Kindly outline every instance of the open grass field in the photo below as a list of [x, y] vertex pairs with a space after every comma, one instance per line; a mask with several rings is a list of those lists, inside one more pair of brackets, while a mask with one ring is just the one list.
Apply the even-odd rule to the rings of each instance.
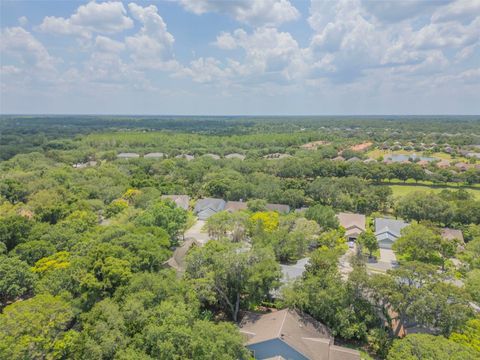
[[[405, 195], [411, 192], [418, 191], [432, 191], [436, 193], [446, 189], [451, 190], [455, 190], [460, 189], [463, 187], [457, 186], [434, 186], [422, 185], [404, 184], [406, 185], [400, 184], [396, 184], [394, 185], [387, 185], [392, 189], [394, 198], [397, 198]], [[480, 200], [480, 188], [464, 188], [466, 190], [474, 195], [477, 200]]]

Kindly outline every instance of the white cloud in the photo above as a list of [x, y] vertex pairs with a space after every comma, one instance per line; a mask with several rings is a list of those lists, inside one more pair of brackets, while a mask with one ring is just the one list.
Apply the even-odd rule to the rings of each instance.
[[74, 14], [68, 18], [48, 16], [44, 18], [43, 22], [38, 28], [40, 31], [65, 35], [76, 35], [90, 38], [93, 32], [102, 33], [117, 33], [133, 27], [133, 21], [126, 14], [126, 10], [121, 2], [109, 2], [98, 3], [92, 1], [87, 4], [79, 6]]
[[171, 60], [172, 55], [171, 48], [174, 42], [174, 38], [172, 34], [167, 31], [167, 26], [162, 18], [159, 14], [156, 6], [152, 5], [146, 7], [142, 7], [134, 3], [130, 3], [128, 7], [134, 18], [142, 23], [142, 26], [138, 33], [125, 39], [126, 46], [132, 53], [131, 57], [137, 65], [150, 68], [160, 68], [165, 67], [164, 61]]
[[54, 65], [59, 62], [59, 60], [50, 55], [46, 48], [31, 33], [20, 27], [12, 27], [2, 30], [0, 40], [0, 50], [5, 53], [17, 59], [22, 66], [33, 68], [43, 71], [50, 71], [54, 70]]
[[117, 41], [101, 35], [97, 35], [95, 39], [95, 49], [98, 51], [104, 52], [117, 53], [123, 51], [125, 48], [125, 44], [121, 42]]
[[451, 3], [444, 7], [439, 8], [431, 17], [432, 22], [443, 22], [455, 20], [466, 21], [472, 20], [480, 15], [480, 2], [477, 0], [458, 0]]
[[18, 18], [19, 25], [22, 27], [26, 27], [27, 26], [29, 21], [27, 17], [26, 16], [22, 16]]
[[209, 12], [215, 12], [228, 15], [240, 22], [255, 26], [272, 25], [277, 25], [298, 19], [300, 15], [299, 11], [287, 0], [259, 0], [257, 1], [247, 0], [225, 1], [211, 0], [178, 0], [181, 5], [188, 11], [192, 12], [199, 15]]

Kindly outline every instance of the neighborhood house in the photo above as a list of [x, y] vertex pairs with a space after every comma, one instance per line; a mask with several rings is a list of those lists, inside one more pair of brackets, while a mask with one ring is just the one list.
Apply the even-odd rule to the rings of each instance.
[[401, 230], [410, 224], [408, 224], [402, 220], [389, 219], [385, 218], [375, 218], [375, 234], [378, 241], [379, 247], [382, 249], [391, 249], [393, 244], [401, 235]]
[[306, 314], [290, 309], [286, 309], [266, 314], [259, 314], [251, 312], [246, 313], [240, 324], [240, 332], [245, 335], [247, 348], [251, 351], [255, 359], [323, 360], [360, 360], [360, 355], [358, 351], [334, 345], [334, 339], [327, 327]]
[[347, 241], [354, 241], [358, 238], [360, 234], [364, 232], [366, 228], [366, 219], [365, 215], [361, 214], [347, 213], [339, 213], [337, 216], [340, 225], [346, 230], [345, 234]]
[[196, 206], [195, 204], [194, 212], [197, 216], [199, 220], [207, 220], [211, 216], [225, 209], [226, 202], [222, 199], [212, 198], [205, 198], [197, 201]]

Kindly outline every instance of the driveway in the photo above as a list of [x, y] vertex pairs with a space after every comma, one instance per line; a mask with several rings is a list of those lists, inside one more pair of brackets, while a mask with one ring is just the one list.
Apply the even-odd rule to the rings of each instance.
[[197, 220], [195, 224], [189, 229], [186, 231], [184, 236], [187, 241], [190, 238], [192, 238], [202, 245], [203, 245], [210, 240], [208, 233], [202, 230], [203, 226], [205, 225], [205, 221], [201, 220]]
[[380, 249], [380, 258], [375, 262], [367, 262], [367, 268], [373, 272], [387, 272], [385, 271], [398, 267], [396, 257], [392, 249]]
[[347, 279], [349, 274], [353, 269], [351, 266], [350, 261], [351, 256], [353, 256], [356, 252], [356, 245], [355, 243], [351, 249], [349, 246], [349, 248], [345, 254], [340, 257], [339, 262], [339, 270], [343, 279]]

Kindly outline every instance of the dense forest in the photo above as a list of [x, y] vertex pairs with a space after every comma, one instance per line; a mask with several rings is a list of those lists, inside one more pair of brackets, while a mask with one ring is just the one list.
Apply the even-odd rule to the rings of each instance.
[[[361, 350], [362, 358], [397, 359], [479, 359], [480, 351], [480, 159], [472, 155], [480, 152], [480, 118], [472, 117], [388, 117], [219, 117], [1, 116], [0, 127], [0, 359], [252, 359], [237, 325], [245, 312], [289, 308], [303, 311], [330, 328], [337, 344]], [[195, 205], [202, 198], [213, 198], [242, 204], [240, 211], [218, 211], [206, 220], [202, 231], [212, 240], [189, 248], [182, 271], [167, 265], [173, 254], [186, 243], [187, 235], [197, 221]], [[381, 257], [373, 221], [381, 217], [409, 222], [392, 247], [398, 264], [384, 271], [373, 270], [371, 264]], [[337, 216], [338, 212], [365, 214], [366, 227], [352, 252]], [[281, 269], [305, 258], [310, 259], [301, 277], [285, 284]], [[188, 195], [189, 202], [184, 209], [163, 195]], [[462, 232], [462, 241], [441, 236], [444, 229]], [[396, 154], [410, 157], [408, 161], [387, 161], [387, 157]], [[273, 209], [272, 204], [288, 205], [289, 211]], [[432, 159], [421, 164], [413, 153]], [[346, 262], [350, 270], [345, 273], [340, 265]]]

